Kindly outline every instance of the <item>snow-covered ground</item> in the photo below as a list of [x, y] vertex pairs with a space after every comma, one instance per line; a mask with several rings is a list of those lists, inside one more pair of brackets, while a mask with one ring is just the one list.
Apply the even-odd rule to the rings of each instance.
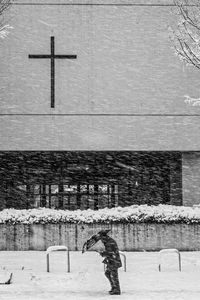
[[122, 292], [120, 296], [112, 296], [107, 293], [110, 287], [108, 282], [103, 273], [102, 257], [98, 253], [91, 251], [83, 254], [80, 252], [70, 252], [71, 268], [71, 272], [67, 274], [67, 267], [66, 252], [54, 252], [50, 254], [50, 273], [46, 273], [46, 256], [45, 252], [34, 251], [18, 252], [11, 251], [8, 252], [0, 251], [0, 280], [6, 272], [13, 272], [13, 280], [11, 285], [0, 285], [0, 300], [16, 300], [14, 299], [27, 300], [50, 300], [57, 299], [62, 300], [111, 299], [136, 300], [140, 299], [153, 300], [151, 299], [159, 300], [174, 299], [178, 300], [189, 299], [200, 299], [200, 252], [181, 252], [182, 268], [182, 272], [178, 272], [178, 260], [175, 254], [163, 254], [162, 267], [162, 271], [158, 272], [158, 252], [124, 252], [127, 258], [127, 272], [124, 272], [123, 268], [120, 269], [119, 274]]

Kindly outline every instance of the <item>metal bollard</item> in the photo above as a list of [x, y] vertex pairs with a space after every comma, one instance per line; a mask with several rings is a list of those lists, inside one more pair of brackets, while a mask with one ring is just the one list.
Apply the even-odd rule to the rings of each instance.
[[127, 269], [126, 264], [126, 256], [123, 252], [119, 251], [120, 255], [123, 256], [124, 264], [124, 271], [125, 273]]
[[176, 253], [178, 256], [179, 267], [179, 271], [181, 271], [181, 257], [180, 252], [176, 249], [163, 249], [159, 251], [159, 264], [158, 269], [159, 267], [159, 272], [161, 272], [161, 255], [167, 253]]
[[46, 251], [47, 267], [47, 272], [50, 272], [50, 263], [49, 256], [50, 252], [57, 251], [67, 251], [67, 272], [70, 272], [70, 258], [69, 249], [65, 246], [50, 246]]

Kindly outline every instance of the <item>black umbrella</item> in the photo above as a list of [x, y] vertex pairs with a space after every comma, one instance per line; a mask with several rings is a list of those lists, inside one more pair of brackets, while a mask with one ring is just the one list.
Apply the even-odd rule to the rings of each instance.
[[106, 235], [110, 230], [102, 230], [100, 231], [96, 234], [91, 236], [83, 245], [82, 249], [82, 253], [86, 252], [88, 250], [93, 246], [100, 240], [102, 235]]

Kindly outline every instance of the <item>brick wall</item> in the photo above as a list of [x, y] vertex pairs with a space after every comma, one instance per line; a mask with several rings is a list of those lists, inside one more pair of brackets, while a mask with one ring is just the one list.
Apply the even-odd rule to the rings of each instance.
[[195, 204], [200, 204], [200, 153], [198, 152], [190, 152], [186, 153], [182, 153], [182, 175], [183, 195], [183, 205], [186, 206], [191, 206]]
[[170, 171], [169, 177], [170, 175], [170, 204], [175, 205], [181, 205], [183, 204], [182, 195], [182, 153], [177, 153], [173, 155], [173, 160], [169, 161], [169, 167]]

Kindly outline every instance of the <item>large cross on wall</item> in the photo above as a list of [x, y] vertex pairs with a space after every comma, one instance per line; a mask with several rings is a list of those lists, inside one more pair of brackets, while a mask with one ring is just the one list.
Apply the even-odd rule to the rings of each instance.
[[50, 54], [30, 54], [29, 57], [31, 59], [50, 59], [51, 67], [50, 75], [50, 79], [51, 85], [50, 83], [51, 95], [51, 108], [55, 108], [55, 59], [76, 59], [77, 57], [77, 55], [67, 55], [55, 54], [55, 40], [54, 36], [51, 36], [50, 41]]

